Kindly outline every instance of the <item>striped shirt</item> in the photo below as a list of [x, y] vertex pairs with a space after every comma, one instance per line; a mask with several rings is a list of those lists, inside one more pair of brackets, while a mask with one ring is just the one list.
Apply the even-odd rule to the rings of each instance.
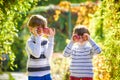
[[78, 44], [74, 44], [72, 41], [66, 46], [64, 50], [64, 54], [62, 54], [66, 57], [70, 57], [70, 55], [72, 59], [70, 65], [70, 70], [71, 76], [78, 77], [78, 78], [87, 77], [93, 77], [93, 69], [92, 60], [92, 56], [95, 54], [97, 54], [101, 52], [101, 50], [95, 42], [91, 39], [83, 45], [82, 46]]
[[50, 66], [49, 62], [50, 63], [49, 61], [51, 56], [52, 56], [54, 43], [54, 38], [51, 38], [51, 37], [47, 39], [48, 38], [44, 38], [40, 36], [36, 36], [36, 37], [32, 35], [28, 41], [27, 40], [26, 47], [26, 51], [28, 55], [27, 68], [28, 72], [28, 76], [43, 76], [49, 74], [50, 74]]

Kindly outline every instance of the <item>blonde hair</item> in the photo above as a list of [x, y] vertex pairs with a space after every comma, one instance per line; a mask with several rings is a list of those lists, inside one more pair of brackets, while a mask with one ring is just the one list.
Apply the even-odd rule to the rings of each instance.
[[45, 27], [47, 27], [47, 22], [46, 18], [40, 15], [32, 15], [29, 20], [27, 25], [29, 26], [27, 27], [33, 27], [40, 26], [44, 28]]

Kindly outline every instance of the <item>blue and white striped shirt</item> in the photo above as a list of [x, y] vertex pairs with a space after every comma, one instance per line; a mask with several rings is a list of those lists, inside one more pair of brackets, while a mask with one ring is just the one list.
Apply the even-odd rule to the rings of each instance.
[[48, 39], [44, 38], [41, 36], [33, 36], [33, 34], [27, 42], [26, 45], [26, 51], [28, 55], [27, 68], [28, 72], [28, 76], [40, 76], [38, 77], [43, 76], [49, 74], [50, 74], [50, 63], [49, 61], [51, 57], [53, 52], [54, 42], [54, 38], [50, 37]]
[[95, 42], [91, 39], [83, 45], [82, 46], [76, 43], [74, 44], [71, 40], [70, 43], [65, 47], [64, 52], [64, 54], [62, 54], [66, 57], [71, 57], [72, 59], [70, 65], [70, 70], [71, 76], [78, 77], [78, 78], [85, 77], [93, 77], [93, 71], [92, 58], [94, 54], [97, 54], [101, 52], [101, 50]]

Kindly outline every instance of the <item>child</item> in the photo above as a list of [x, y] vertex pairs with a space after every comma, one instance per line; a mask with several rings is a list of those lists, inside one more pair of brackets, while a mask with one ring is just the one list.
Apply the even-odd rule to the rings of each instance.
[[[32, 35], [31, 36], [27, 42], [26, 45], [26, 51], [28, 54], [27, 68], [28, 72], [28, 80], [53, 80], [51, 79], [50, 68], [50, 63], [49, 61], [51, 56], [53, 52], [54, 40], [55, 30], [52, 29], [47, 27], [47, 21], [43, 16], [39, 15], [32, 15], [29, 20], [28, 22], [28, 26], [29, 30], [30, 31]], [[43, 36], [48, 36], [48, 38], [47, 38]]]
[[101, 51], [97, 44], [93, 41], [89, 35], [90, 35], [90, 34], [87, 28], [81, 25], [80, 27], [80, 25], [78, 26], [77, 26], [74, 28], [72, 38], [69, 44], [65, 47], [64, 52], [64, 56], [67, 57], [71, 56], [72, 60], [71, 59], [70, 70], [70, 80], [93, 80], [93, 73], [92, 68], [93, 70], [92, 61], [92, 56], [95, 54], [97, 54], [101, 52]]

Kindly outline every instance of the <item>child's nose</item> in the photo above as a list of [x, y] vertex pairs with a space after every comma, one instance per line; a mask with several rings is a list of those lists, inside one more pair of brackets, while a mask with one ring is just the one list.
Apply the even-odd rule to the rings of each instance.
[[79, 41], [83, 41], [82, 37], [81, 35]]

